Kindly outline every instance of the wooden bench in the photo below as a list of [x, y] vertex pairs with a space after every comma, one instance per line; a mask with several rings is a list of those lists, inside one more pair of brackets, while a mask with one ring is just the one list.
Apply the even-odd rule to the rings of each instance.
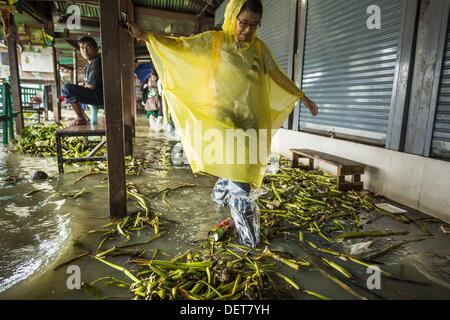
[[44, 100], [40, 97], [42, 90], [42, 89], [33, 88], [25, 87], [21, 86], [20, 88], [22, 101], [22, 111], [24, 112], [37, 113], [38, 117], [38, 123], [40, 123], [41, 112], [42, 113], [44, 113], [45, 109], [42, 105], [43, 101]]
[[[364, 174], [365, 169], [365, 165], [351, 160], [339, 157], [325, 153], [307, 149], [290, 149], [293, 155], [292, 166], [294, 168], [299, 167], [299, 158], [305, 158], [309, 159], [309, 163], [307, 166], [301, 167], [308, 170], [314, 170], [314, 161], [319, 160], [337, 167], [337, 189], [342, 191], [355, 190], [363, 190], [363, 182], [361, 182], [361, 175]], [[346, 182], [345, 176], [351, 175], [351, 182]]]
[[34, 105], [22, 106], [22, 111], [24, 112], [37, 113], [38, 118], [38, 122], [39, 124], [41, 123], [40, 118], [41, 118], [41, 114], [45, 112], [45, 108], [43, 106], [34, 104], [36, 105]]
[[102, 139], [100, 142], [96, 141], [96, 146], [92, 150], [86, 157], [74, 158], [63, 158], [62, 144], [61, 142], [64, 137], [85, 137], [85, 143], [90, 144], [88, 137], [100, 136], [101, 137], [106, 136], [106, 132], [104, 126], [100, 125], [90, 125], [71, 126], [60, 130], [55, 131], [55, 139], [57, 155], [58, 167], [59, 173], [64, 173], [64, 163], [86, 162], [101, 161], [106, 161], [108, 157], [104, 156], [94, 156], [106, 142], [106, 139]]

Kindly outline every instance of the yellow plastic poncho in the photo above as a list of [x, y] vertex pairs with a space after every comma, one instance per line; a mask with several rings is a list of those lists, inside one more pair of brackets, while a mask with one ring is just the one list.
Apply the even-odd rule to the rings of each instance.
[[257, 37], [246, 43], [238, 43], [235, 34], [237, 17], [245, 0], [231, 0], [226, 9], [223, 31], [209, 31], [190, 37], [171, 37], [148, 34], [147, 47], [164, 88], [164, 95], [190, 165], [193, 172], [203, 172], [235, 181], [251, 183], [259, 187], [263, 179], [271, 144], [271, 138], [275, 132], [284, 122], [303, 93], [281, 72], [270, 51]]

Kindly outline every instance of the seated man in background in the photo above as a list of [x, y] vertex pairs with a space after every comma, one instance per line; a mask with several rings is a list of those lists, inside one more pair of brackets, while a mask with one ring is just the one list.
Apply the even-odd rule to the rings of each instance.
[[85, 69], [85, 75], [84, 82], [78, 85], [72, 84], [65, 84], [60, 94], [64, 97], [66, 103], [71, 105], [76, 114], [77, 118], [69, 124], [72, 126], [88, 124], [89, 119], [81, 107], [81, 104], [103, 105], [103, 92], [102, 73], [101, 58], [98, 52], [98, 46], [95, 40], [90, 37], [83, 37], [79, 42], [81, 55], [88, 63]]
[[30, 98], [29, 106], [34, 108], [39, 109], [41, 104], [42, 104], [42, 98], [38, 96], [34, 96]]

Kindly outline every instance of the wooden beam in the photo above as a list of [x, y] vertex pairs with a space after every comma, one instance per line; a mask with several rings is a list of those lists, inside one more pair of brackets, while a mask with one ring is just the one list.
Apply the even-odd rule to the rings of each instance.
[[14, 21], [14, 15], [10, 12], [10, 34], [7, 39], [8, 54], [9, 58], [9, 63], [11, 82], [11, 86], [12, 100], [14, 108], [14, 112], [18, 113], [15, 119], [15, 123], [16, 131], [17, 135], [21, 135], [23, 131], [24, 125], [20, 87], [20, 82], [19, 67], [17, 51], [16, 44], [16, 33]]
[[50, 21], [53, 22], [52, 19], [52, 12], [51, 3], [47, 2], [40, 3], [35, 1], [26, 1], [23, 5], [23, 10], [30, 16], [37, 21], [41, 23], [46, 24]]
[[[140, 16], [160, 17], [175, 20], [185, 20], [190, 21], [197, 22], [197, 16], [185, 13], [174, 12], [156, 9], [146, 8], [148, 7], [135, 6], [135, 12], [136, 12], [135, 16], [139, 15]], [[210, 17], [200, 17], [202, 24], [214, 24], [214, 18]]]
[[[212, 4], [209, 3], [209, 0], [204, 1], [202, 0], [189, 0], [189, 2], [193, 3], [199, 6], [200, 7], [202, 11], [205, 11], [213, 15], [214, 15], [215, 11], [215, 10]], [[199, 12], [199, 14], [202, 13], [202, 12]]]
[[[120, 60], [122, 80], [122, 105], [123, 111], [124, 131], [125, 155], [132, 155], [133, 151], [132, 141], [133, 137], [133, 129], [134, 125], [133, 116], [133, 109], [135, 108], [134, 85], [134, 40], [125, 28], [120, 28], [119, 37], [121, 46], [120, 47]], [[120, 9], [127, 12], [130, 20], [132, 21], [134, 7], [131, 0], [120, 0]]]
[[126, 195], [125, 172], [124, 149], [124, 131], [122, 113], [122, 104], [121, 83], [120, 74], [121, 70], [119, 62], [120, 58], [119, 25], [119, 0], [100, 0], [101, 29], [102, 53], [103, 84], [104, 101], [106, 120], [107, 152], [108, 158], [109, 207], [110, 217], [122, 217], [127, 214]]
[[[69, 2], [71, 4], [84, 4], [98, 7], [99, 5], [99, 0], [72, 0], [68, 1], [65, 2]], [[34, 2], [55, 2], [55, 0], [34, 0]]]
[[[80, 22], [83, 27], [99, 28], [100, 28], [100, 23], [98, 20], [89, 18], [81, 17], [80, 18]], [[66, 19], [61, 20], [63, 21], [59, 21], [59, 23], [66, 23]]]
[[89, 35], [94, 37], [98, 36], [99, 38], [100, 34], [100, 28], [98, 31], [94, 31], [90, 30], [91, 31], [75, 30], [71, 30], [68, 34], [65, 32], [55, 32], [55, 38], [60, 39], [70, 39], [75, 40], [77, 39], [77, 35]]
[[49, 86], [53, 85], [53, 81], [38, 79], [22, 79], [21, 82], [21, 84], [32, 84], [49, 85]]

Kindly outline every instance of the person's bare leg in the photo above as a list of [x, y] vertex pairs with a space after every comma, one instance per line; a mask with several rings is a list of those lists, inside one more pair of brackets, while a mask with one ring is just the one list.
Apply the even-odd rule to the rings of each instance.
[[83, 125], [86, 125], [89, 121], [89, 119], [85, 113], [84, 110], [83, 111], [79, 102], [76, 102], [71, 104], [72, 109], [75, 111], [77, 118], [69, 124], [72, 126]]

